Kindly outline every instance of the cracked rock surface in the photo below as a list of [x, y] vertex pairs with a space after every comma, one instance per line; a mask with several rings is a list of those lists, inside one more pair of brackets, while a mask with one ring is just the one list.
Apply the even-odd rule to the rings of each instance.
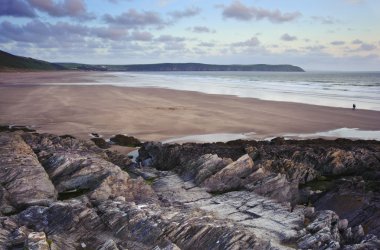
[[380, 167], [379, 143], [358, 141], [285, 141], [277, 138], [271, 142], [250, 142], [238, 141], [226, 143], [204, 144], [164, 145], [153, 142], [145, 143], [139, 151], [138, 163], [132, 162], [127, 156], [108, 149], [98, 148], [93, 142], [79, 140], [72, 137], [28, 132], [12, 131], [0, 133], [0, 249], [156, 249], [379, 249], [379, 191], [376, 185]]

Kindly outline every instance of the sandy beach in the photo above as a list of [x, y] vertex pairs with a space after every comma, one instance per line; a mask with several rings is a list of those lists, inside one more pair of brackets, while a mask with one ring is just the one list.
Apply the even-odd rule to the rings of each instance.
[[34, 125], [39, 132], [47, 132], [59, 134], [70, 134], [87, 139], [90, 132], [95, 132], [105, 136], [121, 133], [132, 135], [143, 140], [164, 140], [169, 138], [190, 135], [216, 133], [246, 133], [255, 132], [258, 139], [290, 133], [311, 133], [330, 130], [344, 127], [368, 130], [379, 130], [380, 118], [380, 112], [376, 111], [343, 109], [285, 102], [276, 102], [222, 95], [211, 95], [194, 92], [152, 88], [141, 88], [102, 86], [51, 85], [55, 83], [92, 82], [100, 77], [112, 81], [112, 75], [97, 72], [30, 72], [26, 73], [0, 73], [0, 124]]

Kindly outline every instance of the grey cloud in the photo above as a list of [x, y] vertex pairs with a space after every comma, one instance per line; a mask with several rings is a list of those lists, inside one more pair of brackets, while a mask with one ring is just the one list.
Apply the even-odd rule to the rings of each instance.
[[337, 46], [343, 45], [346, 43], [343, 41], [334, 41], [329, 44], [331, 44]]
[[90, 30], [90, 34], [100, 38], [112, 40], [121, 40], [125, 38], [128, 34], [128, 31], [124, 29], [120, 28], [110, 27], [98, 27], [96, 28], [91, 28]]
[[317, 21], [323, 24], [327, 24], [327, 25], [331, 24], [335, 24], [340, 22], [341, 21], [333, 17], [329, 16], [324, 17], [322, 16], [312, 16], [311, 18], [315, 21]]
[[210, 47], [215, 47], [215, 44], [210, 42], [202, 42], [198, 44], [198, 46], [203, 47], [209, 47], [212, 48]]
[[176, 43], [180, 42], [185, 41], [185, 38], [183, 37], [177, 37], [169, 35], [162, 35], [156, 39], [157, 41], [162, 42], [178, 42]]
[[285, 53], [298, 53], [301, 51], [297, 49], [287, 49], [286, 48]]
[[235, 19], [247, 21], [253, 19], [254, 17], [254, 15], [251, 9], [251, 8], [248, 7], [244, 5], [237, 1], [226, 7], [225, 6], [221, 6], [223, 9], [223, 13], [222, 13], [225, 18], [235, 18]]
[[370, 51], [376, 49], [376, 46], [372, 44], [366, 43], [361, 40], [357, 39], [356, 39], [351, 42], [351, 43], [355, 45], [361, 45], [358, 48], [353, 50], [354, 51]]
[[232, 46], [237, 47], [255, 47], [261, 44], [260, 43], [260, 42], [257, 37], [253, 37], [245, 41], [234, 43], [231, 44]]
[[0, 5], [0, 16], [4, 16], [25, 17], [36, 17], [36, 14], [34, 10], [30, 5], [23, 1], [19, 0], [1, 0]]
[[165, 50], [179, 50], [183, 51], [186, 50], [186, 47], [184, 43], [180, 42], [181, 43], [169, 43], [165, 44]]
[[201, 10], [200, 9], [200, 8], [195, 7], [191, 7], [182, 11], [178, 11], [170, 12], [169, 15], [171, 16], [175, 19], [179, 19], [187, 17], [191, 17], [199, 14]]
[[192, 30], [190, 31], [197, 33], [215, 33], [215, 30], [211, 30], [211, 29], [205, 26], [195, 26], [189, 29]]
[[200, 9], [193, 7], [181, 11], [177, 11], [168, 13], [169, 16], [171, 16], [172, 20], [163, 18], [158, 12], [150, 11], [142, 11], [140, 12], [134, 9], [129, 9], [128, 11], [121, 14], [117, 16], [113, 16], [109, 14], [104, 14], [103, 18], [106, 23], [125, 26], [131, 28], [140, 28], [151, 27], [162, 28], [172, 24], [176, 21], [182, 18], [194, 16], [200, 13]]
[[27, 0], [31, 6], [35, 8], [40, 11], [45, 12], [51, 16], [58, 17], [71, 17], [85, 19], [90, 19], [94, 18], [94, 15], [87, 12], [86, 7], [84, 0], [65, 0], [61, 2], [56, 2], [52, 0]]
[[128, 37], [128, 31], [124, 29], [116, 27], [89, 27], [81, 25], [75, 25], [64, 22], [59, 22], [55, 24], [44, 23], [38, 20], [34, 20], [23, 25], [19, 25], [13, 24], [7, 21], [0, 22], [0, 33], [9, 40], [13, 41], [39, 44], [45, 42], [51, 42], [58, 45], [67, 42], [76, 42], [80, 41], [84, 42], [86, 37], [97, 37], [106, 40], [112, 40], [133, 39], [138, 37]]
[[34, 43], [43, 41], [46, 38], [42, 37], [47, 33], [49, 32], [49, 30], [47, 26], [43, 23], [39, 21], [35, 21], [27, 23], [26, 25], [22, 26], [15, 25], [7, 21], [3, 21], [0, 25], [0, 32], [2, 36], [8, 38], [9, 40], [21, 42], [30, 42]]
[[370, 51], [376, 49], [376, 46], [372, 44], [364, 43], [363, 42], [357, 50], [358, 51]]
[[205, 49], [201, 49], [197, 47], [193, 49], [192, 48], [192, 53], [199, 54], [197, 55], [202, 55], [207, 54], [207, 51], [203, 50]]
[[79, 25], [74, 25], [60, 22], [53, 25], [36, 20], [28, 23], [24, 25], [16, 25], [9, 22], [5, 21], [0, 24], [0, 33], [5, 37], [13, 41], [22, 42], [37, 43], [46, 42], [50, 39], [54, 39], [56, 43], [61, 43], [65, 41], [73, 41], [82, 40], [84, 36], [89, 33], [89, 29], [83, 26]]
[[136, 31], [132, 33], [132, 39], [136, 41], [152, 41], [153, 37], [153, 35], [151, 33], [147, 32], [140, 32]]
[[269, 10], [261, 8], [251, 7], [245, 6], [239, 1], [234, 1], [231, 5], [227, 6], [222, 6], [223, 10], [222, 14], [224, 18], [231, 18], [236, 19], [241, 21], [258, 20], [266, 19], [274, 23], [280, 23], [292, 21], [296, 19], [302, 15], [298, 12], [284, 13], [278, 10]]
[[133, 28], [140, 28], [148, 26], [162, 27], [168, 24], [168, 23], [164, 21], [160, 15], [157, 12], [149, 11], [138, 12], [138, 11], [134, 9], [131, 9], [127, 11], [129, 12], [125, 12], [118, 16], [112, 16], [109, 14], [104, 15], [103, 18], [107, 23], [112, 24], [120, 25]]
[[304, 47], [302, 48], [310, 51], [313, 52], [319, 52], [327, 47], [324, 46], [322, 45], [315, 45], [311, 46]]
[[352, 41], [352, 44], [361, 44], [364, 42], [358, 39], [356, 39]]
[[163, 49], [166, 50], [171, 51], [175, 51], [182, 50], [182, 51], [186, 50], [186, 46], [184, 42], [186, 41], [186, 38], [182, 37], [178, 37], [170, 35], [162, 35], [155, 39], [155, 41], [163, 44], [164, 45]]
[[297, 40], [297, 37], [296, 36], [292, 36], [286, 33], [281, 36], [281, 40], [286, 41], [293, 41]]

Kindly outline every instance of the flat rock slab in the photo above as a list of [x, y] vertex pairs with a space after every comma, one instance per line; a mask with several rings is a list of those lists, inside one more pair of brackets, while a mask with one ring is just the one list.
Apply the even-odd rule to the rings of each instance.
[[178, 175], [170, 171], [166, 172], [161, 172], [160, 175], [161, 175], [158, 179], [154, 181], [152, 187], [162, 200], [172, 203], [178, 202], [182, 203], [186, 203], [193, 202], [206, 199], [211, 199], [212, 195], [206, 192], [205, 188], [198, 187], [191, 181], [186, 182], [181, 179]]
[[5, 191], [6, 195], [6, 199], [10, 204], [18, 209], [21, 209], [33, 205], [41, 205], [46, 206], [57, 200], [57, 193], [53, 185], [43, 167], [42, 167], [33, 151], [24, 141], [19, 134], [15, 133], [0, 133], [0, 185]]
[[280, 203], [252, 192], [244, 191], [231, 192], [214, 196], [208, 193], [205, 188], [198, 187], [191, 181], [184, 181], [175, 173], [169, 171], [165, 172], [160, 172], [161, 176], [153, 183], [153, 188], [161, 199], [170, 203], [182, 203], [194, 208], [199, 208], [205, 211], [210, 212], [218, 219], [226, 219], [249, 230], [263, 240], [269, 242], [275, 247], [282, 249], [288, 249], [281, 243], [292, 241], [300, 236], [300, 231], [303, 227], [305, 217], [302, 209], [296, 209], [292, 211], [290, 205], [284, 203]]

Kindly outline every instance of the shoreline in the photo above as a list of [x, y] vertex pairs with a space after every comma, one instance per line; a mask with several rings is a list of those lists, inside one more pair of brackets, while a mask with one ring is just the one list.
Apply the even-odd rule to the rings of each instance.
[[[265, 101], [284, 102], [289, 102], [299, 104], [316, 105], [326, 107], [343, 108], [351, 109], [354, 103], [359, 110], [365, 110], [380, 111], [380, 103], [374, 102], [372, 98], [378, 99], [376, 95], [370, 95], [365, 91], [361, 94], [361, 90], [357, 89], [356, 92], [352, 89], [347, 92], [346, 96], [334, 92], [342, 90], [338, 88], [329, 92], [322, 93], [322, 86], [317, 85], [315, 91], [304, 90], [305, 86], [302, 84], [298, 86], [301, 90], [295, 89], [292, 81], [288, 82], [284, 80], [285, 84], [290, 84], [289, 89], [285, 88], [288, 85], [282, 86], [279, 79], [273, 79], [273, 83], [264, 78], [259, 81], [254, 80], [262, 83], [252, 87], [248, 82], [240, 83], [231, 82], [232, 78], [223, 78], [224, 71], [220, 73], [222, 77], [216, 78], [213, 76], [198, 79], [198, 75], [189, 79], [186, 71], [178, 75], [175, 71], [173, 75], [166, 72], [113, 72], [83, 71], [56, 71], [54, 72], [29, 72], [5, 73], [0, 72], [0, 86], [45, 86], [49, 85], [58, 86], [105, 86], [133, 88], [157, 88], [201, 93], [215, 95], [225, 95], [243, 98], [251, 98]], [[310, 79], [311, 83], [315, 83], [315, 79]], [[357, 97], [352, 96], [353, 93], [358, 93]], [[334, 79], [332, 79], [332, 85], [334, 85]], [[350, 87], [359, 86], [354, 84]], [[325, 77], [321, 75], [317, 77]], [[349, 84], [345, 87], [349, 88]]]
[[[8, 73], [8, 78], [1, 78], [0, 89], [0, 124], [35, 125], [38, 131], [59, 134], [70, 134], [82, 138], [89, 138], [88, 134], [94, 132], [107, 136], [118, 134], [128, 134], [143, 140], [166, 140], [171, 138], [195, 135], [225, 133], [256, 133], [257, 138], [265, 138], [290, 134], [309, 134], [343, 128], [358, 128], [362, 130], [380, 130], [380, 111], [358, 110], [286, 102], [270, 101], [226, 95], [205, 94], [193, 91], [185, 91], [157, 88], [119, 87], [107, 85], [54, 85], [50, 83], [65, 79], [66, 83], [75, 82], [79, 79], [90, 81], [100, 77], [110, 77], [104, 73], [94, 72], [64, 72], [65, 74], [56, 74], [48, 73], [17, 73], [17, 77], [12, 77], [13, 73]], [[33, 85], [37, 80], [40, 85]]]

